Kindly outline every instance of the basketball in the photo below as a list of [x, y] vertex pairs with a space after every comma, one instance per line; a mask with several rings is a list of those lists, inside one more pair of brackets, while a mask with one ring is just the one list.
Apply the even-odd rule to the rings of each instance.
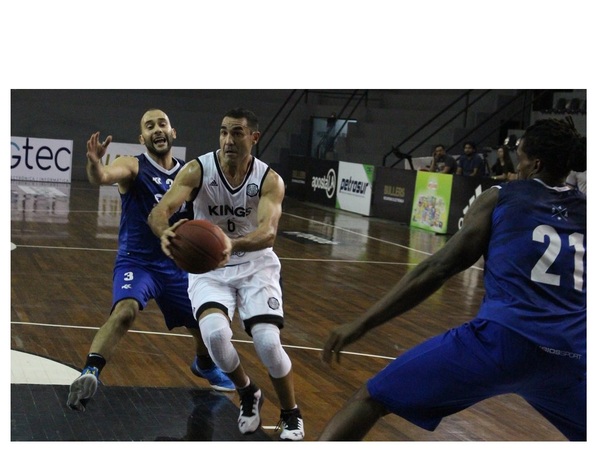
[[175, 229], [176, 236], [171, 239], [170, 251], [175, 262], [180, 268], [190, 273], [199, 274], [208, 272], [216, 268], [223, 258], [223, 252], [225, 248], [224, 233], [218, 226], [206, 220], [190, 220], [183, 223]]

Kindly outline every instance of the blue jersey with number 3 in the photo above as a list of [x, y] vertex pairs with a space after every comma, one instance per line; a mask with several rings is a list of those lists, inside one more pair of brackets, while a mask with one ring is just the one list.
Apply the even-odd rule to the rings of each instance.
[[478, 317], [490, 320], [503, 325], [526, 337], [550, 352], [569, 356], [585, 361], [586, 351], [586, 199], [578, 190], [549, 187], [537, 180], [525, 180], [506, 183], [500, 187], [498, 202], [493, 213], [491, 239], [485, 258], [484, 282], [486, 291]]
[[[183, 161], [174, 158], [174, 165], [172, 169], [168, 170], [161, 167], [145, 153], [134, 157], [139, 160], [139, 167], [138, 174], [125, 194], [121, 194], [122, 210], [119, 232], [119, 248], [118, 255], [132, 257], [157, 263], [162, 261], [171, 262], [162, 251], [159, 238], [155, 236], [147, 223], [147, 219], [150, 212], [170, 187], [177, 174], [183, 165]], [[171, 225], [179, 219], [191, 217], [191, 205], [186, 203], [182, 208], [171, 217], [169, 222]]]

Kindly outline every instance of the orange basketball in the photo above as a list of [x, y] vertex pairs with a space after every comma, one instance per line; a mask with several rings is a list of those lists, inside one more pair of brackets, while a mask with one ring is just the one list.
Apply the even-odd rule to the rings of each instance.
[[206, 220], [197, 219], [184, 222], [175, 230], [176, 236], [171, 239], [170, 251], [176, 264], [182, 269], [190, 273], [199, 274], [207, 272], [216, 268], [223, 258], [223, 252], [225, 248], [224, 232], [216, 225]]

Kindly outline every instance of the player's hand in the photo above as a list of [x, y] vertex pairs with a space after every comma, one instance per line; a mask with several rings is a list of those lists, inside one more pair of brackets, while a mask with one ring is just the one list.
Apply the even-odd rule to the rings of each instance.
[[322, 360], [327, 363], [331, 363], [332, 357], [335, 355], [338, 364], [340, 360], [340, 354], [343, 348], [359, 339], [364, 334], [365, 330], [361, 322], [360, 323], [358, 320], [338, 327], [332, 331], [326, 343], [322, 352]]
[[161, 247], [163, 251], [169, 258], [173, 258], [170, 249], [171, 241], [176, 235], [176, 230], [180, 225], [189, 219], [184, 218], [178, 221], [168, 228], [163, 231], [160, 238], [161, 243]]
[[218, 266], [218, 268], [222, 268], [223, 267], [229, 262], [231, 255], [232, 247], [232, 243], [230, 238], [223, 232], [223, 241], [225, 245], [225, 247], [223, 251], [223, 257], [221, 261]]
[[90, 138], [87, 142], [87, 157], [91, 163], [96, 164], [100, 161], [105, 154], [108, 146], [112, 140], [112, 135], [107, 136], [103, 142], [100, 142], [100, 132], [95, 132]]

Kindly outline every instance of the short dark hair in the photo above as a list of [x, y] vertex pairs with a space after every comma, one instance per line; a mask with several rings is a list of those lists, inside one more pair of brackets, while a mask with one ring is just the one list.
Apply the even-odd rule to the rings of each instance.
[[441, 144], [436, 144], [433, 146], [433, 150], [437, 149], [438, 147], [442, 147], [445, 151], [445, 145]]
[[248, 127], [254, 131], [258, 131], [259, 127], [258, 118], [255, 113], [247, 109], [243, 108], [235, 108], [228, 111], [225, 115], [225, 117], [231, 117], [237, 119], [241, 119], [246, 118], [248, 125]]
[[477, 146], [475, 142], [473, 141], [466, 141], [465, 143], [464, 141], [463, 147], [467, 145], [470, 145], [475, 151], [477, 148]]
[[579, 172], [586, 171], [586, 138], [581, 136], [577, 131], [571, 117], [567, 115], [566, 119], [540, 119], [527, 128], [521, 140], [521, 150], [530, 158], [539, 158], [551, 174], [558, 176], [566, 176], [572, 170]]

